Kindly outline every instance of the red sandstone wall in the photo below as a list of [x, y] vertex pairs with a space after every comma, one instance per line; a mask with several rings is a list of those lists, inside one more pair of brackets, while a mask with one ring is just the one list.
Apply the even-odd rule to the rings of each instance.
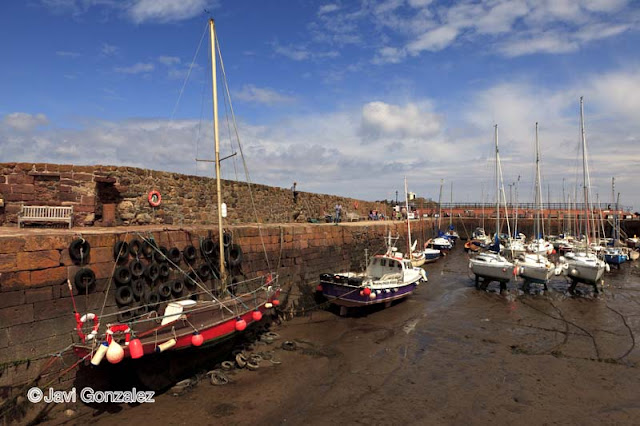
[[[69, 257], [68, 246], [76, 236], [72, 231], [60, 230], [46, 234], [0, 237], [0, 363], [3, 367], [0, 376], [0, 400], [9, 397], [15, 387], [32, 379], [47, 360], [37, 358], [61, 350], [76, 339], [72, 302], [66, 280], [72, 281], [78, 268]], [[267, 225], [261, 229], [256, 226], [239, 226], [230, 228], [235, 243], [240, 244], [244, 252], [242, 271], [250, 278], [272, 271], [279, 273], [284, 299], [292, 288], [292, 295], [310, 294], [320, 273], [341, 270], [359, 269], [364, 264], [364, 248], [368, 249], [371, 255], [384, 247], [383, 239], [388, 233], [404, 235], [406, 230], [403, 222], [366, 222], [345, 226], [307, 224]], [[99, 313], [104, 302], [106, 289], [114, 268], [113, 247], [117, 240], [128, 241], [138, 236], [134, 233], [117, 232], [111, 233], [104, 229], [98, 233], [89, 231], [82, 236], [91, 244], [89, 267], [96, 273], [97, 283], [95, 292], [85, 295], [74, 292], [79, 311]], [[199, 240], [209, 235], [210, 229], [206, 227], [182, 229], [175, 227], [142, 233], [146, 237], [152, 236], [158, 244], [183, 249], [189, 242], [199, 248]], [[106, 297], [106, 313], [116, 311], [113, 281]], [[64, 366], [57, 360], [51, 373], [43, 378], [43, 383], [55, 377]], [[415, 236], [431, 223], [416, 220], [411, 226]], [[52, 385], [61, 389], [74, 377], [72, 372]], [[33, 359], [30, 363], [10, 366], [14, 361]], [[263, 252], [263, 241], [269, 262], [269, 268]], [[290, 305], [303, 302], [290, 299]], [[404, 247], [405, 242], [401, 239], [398, 247]], [[67, 360], [67, 367], [72, 361], [72, 357]]]
[[[217, 223], [217, 208], [215, 180], [210, 178], [149, 170], [130, 167], [61, 165], [37, 163], [0, 163], [0, 198], [4, 199], [4, 208], [0, 207], [0, 224], [15, 224], [22, 205], [73, 205], [76, 226], [88, 226], [104, 224], [104, 204], [116, 204], [116, 225], [170, 224], [208, 224]], [[343, 214], [356, 213], [365, 218], [370, 210], [386, 211], [382, 204], [329, 195], [300, 192], [296, 204], [290, 190], [255, 184], [251, 185], [258, 217], [256, 218], [247, 183], [224, 180], [223, 185], [223, 200], [228, 206], [228, 224], [306, 222], [308, 218], [324, 218], [324, 214], [332, 214], [335, 203], [340, 202], [344, 209]], [[162, 193], [162, 204], [156, 209], [148, 204], [148, 192], [156, 189]]]

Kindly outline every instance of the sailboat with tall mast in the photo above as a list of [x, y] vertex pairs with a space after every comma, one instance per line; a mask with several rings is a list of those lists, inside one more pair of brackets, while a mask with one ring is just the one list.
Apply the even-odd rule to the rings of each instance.
[[[269, 274], [236, 283], [229, 281], [225, 260], [229, 257], [225, 250], [223, 223], [226, 209], [222, 202], [222, 188], [221, 184], [216, 61], [219, 46], [217, 42], [214, 20], [208, 22], [211, 47], [211, 68], [217, 204], [218, 256], [217, 270], [220, 287], [213, 284], [211, 288], [199, 274], [188, 274], [179, 267], [180, 259], [170, 258], [151, 240], [140, 236], [154, 251], [153, 255], [161, 258], [175, 271], [184, 274], [184, 286], [198, 288], [196, 293], [160, 302], [159, 296], [155, 304], [156, 308], [150, 308], [152, 302], [146, 305], [129, 309], [124, 308], [115, 314], [96, 315], [88, 312], [82, 317], [76, 311], [77, 331], [80, 341], [73, 346], [75, 353], [81, 357], [91, 356], [91, 363], [97, 367], [105, 356], [110, 363], [118, 363], [124, 358], [136, 359], [146, 355], [212, 345], [245, 330], [250, 324], [261, 320], [266, 311], [279, 303], [278, 299], [279, 293], [276, 276]], [[84, 321], [80, 318], [93, 318], [94, 326], [90, 334], [83, 334]], [[211, 257], [215, 258], [215, 244], [209, 239]], [[129, 314], [126, 321], [120, 319], [125, 312]], [[201, 250], [204, 256], [205, 250], [201, 240]], [[105, 298], [112, 294], [106, 291]]]
[[605, 269], [609, 269], [609, 266], [592, 251], [590, 246], [590, 242], [595, 239], [595, 230], [591, 224], [590, 185], [589, 168], [588, 170], [586, 137], [584, 121], [584, 114], [583, 97], [580, 97], [580, 118], [583, 183], [584, 215], [585, 237], [581, 246], [576, 246], [573, 251], [566, 254], [565, 257], [567, 266], [565, 270], [565, 274], [572, 282], [570, 288], [570, 292], [574, 291], [578, 283], [584, 283], [593, 286], [595, 292], [598, 292], [598, 284], [602, 285]]
[[500, 230], [500, 200], [501, 196], [500, 185], [500, 166], [498, 138], [498, 127], [496, 123], [494, 130], [495, 152], [495, 186], [496, 196], [496, 226], [494, 240], [494, 245], [499, 248], [494, 252], [483, 252], [470, 259], [469, 267], [471, 271], [475, 276], [476, 287], [485, 289], [491, 281], [499, 281], [501, 288], [506, 288], [506, 283], [511, 279], [513, 272], [513, 264], [500, 254], [499, 246], [500, 246], [499, 236]]
[[[535, 142], [536, 164], [535, 189], [535, 203], [536, 211], [534, 225], [534, 236], [535, 240], [532, 244], [537, 249], [532, 252], [521, 254], [515, 262], [517, 269], [518, 275], [525, 280], [525, 287], [531, 282], [544, 284], [545, 286], [556, 271], [554, 263], [550, 262], [546, 256], [546, 250], [543, 251], [539, 250], [542, 243], [538, 240], [541, 234], [541, 221], [542, 211], [541, 194], [540, 161], [540, 152], [538, 136], [538, 124], [536, 121], [535, 128]], [[557, 274], [561, 273], [558, 269]]]
[[459, 235], [456, 231], [452, 221], [453, 221], [453, 182], [451, 182], [450, 201], [449, 224], [448, 229], [444, 236], [446, 238], [450, 240], [454, 243], [459, 239]]
[[410, 208], [409, 210], [408, 193], [407, 180], [405, 176], [404, 180], [405, 198], [407, 217], [407, 253], [405, 257], [410, 260], [413, 267], [419, 267], [425, 264], [426, 260], [425, 253], [422, 251], [416, 250], [417, 240], [413, 243], [411, 235], [411, 229], [409, 216]]

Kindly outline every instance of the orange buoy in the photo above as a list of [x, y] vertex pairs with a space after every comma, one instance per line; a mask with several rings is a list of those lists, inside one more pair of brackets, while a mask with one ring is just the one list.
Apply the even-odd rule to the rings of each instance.
[[367, 287], [363, 290], [363, 294], [367, 296], [370, 296], [371, 292], [371, 289], [368, 287]]
[[281, 302], [277, 299], [274, 299], [272, 302], [272, 303], [274, 306], [278, 306], [280, 303]]
[[252, 312], [252, 319], [255, 321], [260, 321], [262, 318], [262, 312], [258, 311], [260, 310], [256, 310]]
[[238, 318], [235, 325], [235, 329], [238, 331], [242, 331], [246, 329], [247, 325], [246, 321], [244, 319], [240, 318]]
[[196, 331], [196, 332], [193, 333], [191, 341], [193, 346], [200, 346], [203, 344], [204, 338], [200, 333]]
[[129, 343], [129, 348], [130, 354], [132, 359], [136, 359], [140, 358], [144, 355], [144, 351], [140, 340], [136, 338], [133, 338]]

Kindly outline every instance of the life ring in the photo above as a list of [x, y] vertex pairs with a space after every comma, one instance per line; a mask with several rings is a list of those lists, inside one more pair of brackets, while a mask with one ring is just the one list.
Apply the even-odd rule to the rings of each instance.
[[148, 200], [149, 204], [153, 207], [158, 207], [161, 203], [161, 196], [160, 192], [156, 190], [153, 190], [148, 193]]
[[[94, 338], [97, 334], [99, 327], [99, 319], [97, 315], [93, 313], [88, 313], [82, 316], [76, 312], [75, 316], [77, 325], [76, 330], [78, 335], [84, 344], [86, 339], [90, 340]], [[93, 321], [92, 331], [87, 335], [83, 334], [82, 328], [87, 321]]]
[[109, 345], [113, 339], [114, 333], [121, 332], [125, 333], [125, 344], [128, 345], [130, 340], [131, 334], [131, 330], [129, 326], [125, 324], [115, 324], [117, 325], [112, 325], [108, 327], [106, 334], [106, 340]]

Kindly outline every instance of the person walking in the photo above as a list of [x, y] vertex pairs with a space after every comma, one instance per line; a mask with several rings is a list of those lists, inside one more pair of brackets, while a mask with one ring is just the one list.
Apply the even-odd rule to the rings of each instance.
[[293, 185], [291, 189], [293, 197], [293, 201], [295, 205], [297, 202], [298, 195], [297, 186], [297, 182], [293, 182]]
[[340, 219], [342, 208], [342, 207], [340, 203], [337, 203], [335, 207], [335, 213], [334, 222], [337, 226], [340, 221]]

